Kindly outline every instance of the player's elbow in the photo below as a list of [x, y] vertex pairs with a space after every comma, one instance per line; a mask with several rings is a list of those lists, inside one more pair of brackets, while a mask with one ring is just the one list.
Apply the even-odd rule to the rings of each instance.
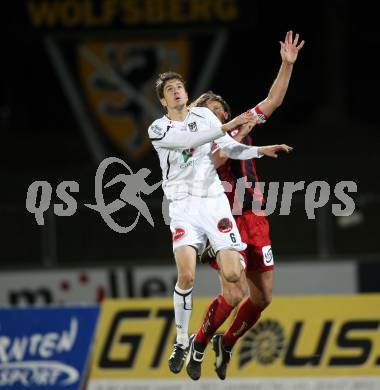
[[281, 106], [283, 102], [284, 98], [284, 96], [270, 96], [272, 97], [268, 97], [266, 101], [267, 103], [267, 109], [269, 109], [270, 113], [271, 113]]
[[280, 98], [276, 101], [275, 106], [276, 109], [280, 107], [282, 104], [284, 100], [283, 96], [282, 98]]

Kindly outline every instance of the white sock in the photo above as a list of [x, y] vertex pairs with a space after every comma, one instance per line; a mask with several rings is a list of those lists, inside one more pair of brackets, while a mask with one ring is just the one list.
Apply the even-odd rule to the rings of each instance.
[[192, 288], [187, 290], [183, 290], [176, 285], [174, 291], [173, 297], [173, 301], [177, 334], [176, 342], [181, 344], [187, 347], [189, 343], [189, 339], [188, 332], [189, 324], [192, 311]]

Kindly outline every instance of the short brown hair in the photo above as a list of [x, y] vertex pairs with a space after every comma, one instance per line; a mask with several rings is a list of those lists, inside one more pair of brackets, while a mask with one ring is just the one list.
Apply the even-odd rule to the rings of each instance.
[[206, 92], [199, 96], [196, 100], [191, 103], [191, 107], [202, 107], [206, 106], [206, 103], [210, 101], [216, 101], [220, 103], [223, 107], [223, 108], [228, 115], [227, 121], [228, 120], [230, 120], [231, 116], [231, 110], [229, 105], [221, 96], [216, 94], [212, 91], [211, 90], [207, 92]]
[[170, 80], [177, 80], [181, 81], [184, 85], [186, 90], [186, 83], [184, 79], [180, 74], [175, 72], [169, 71], [170, 72], [161, 73], [156, 81], [155, 87], [156, 89], [156, 93], [159, 100], [163, 98], [164, 96], [164, 88], [166, 83]]

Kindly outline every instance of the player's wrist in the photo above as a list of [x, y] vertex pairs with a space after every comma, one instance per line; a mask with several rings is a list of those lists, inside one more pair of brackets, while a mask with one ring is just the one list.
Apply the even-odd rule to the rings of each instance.
[[291, 67], [293, 66], [295, 61], [292, 62], [288, 60], [284, 59], [282, 61], [283, 66], [287, 67]]
[[234, 123], [236, 122], [235, 119], [232, 120], [222, 125], [221, 128], [224, 132], [228, 132], [233, 130], [238, 126]]
[[266, 154], [264, 153], [265, 147], [257, 147], [257, 154], [260, 159], [262, 157]]

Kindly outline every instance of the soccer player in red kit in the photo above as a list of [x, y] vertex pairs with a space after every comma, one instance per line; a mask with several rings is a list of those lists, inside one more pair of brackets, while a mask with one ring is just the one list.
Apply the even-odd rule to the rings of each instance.
[[[247, 249], [243, 253], [246, 265], [246, 275], [242, 274], [241, 279], [236, 283], [228, 283], [218, 271], [221, 287], [221, 294], [214, 298], [207, 311], [202, 324], [196, 335], [191, 335], [191, 345], [186, 364], [187, 374], [196, 381], [201, 376], [201, 365], [208, 342], [212, 339], [213, 348], [216, 354], [215, 369], [219, 379], [225, 379], [228, 364], [231, 357], [231, 351], [237, 340], [258, 321], [262, 311], [271, 303], [272, 295], [274, 262], [269, 234], [269, 226], [267, 218], [262, 211], [253, 211], [253, 202], [263, 205], [264, 199], [254, 184], [259, 181], [254, 160], [241, 161], [228, 159], [221, 150], [216, 150], [213, 155], [214, 163], [222, 182], [227, 182], [232, 190], [226, 192], [232, 211], [238, 210], [238, 215], [234, 215], [242, 240], [248, 244]], [[280, 69], [266, 99], [261, 102], [251, 110], [258, 118], [258, 123], [264, 123], [274, 111], [281, 105], [287, 90], [294, 64], [305, 41], [300, 42], [298, 33], [293, 40], [293, 34], [290, 30], [281, 44], [280, 54], [282, 61]], [[223, 123], [230, 119], [230, 110], [228, 104], [219, 95], [209, 92], [200, 96], [192, 105], [208, 107]], [[238, 141], [247, 145], [253, 145], [253, 137], [249, 132], [251, 128], [244, 127], [233, 137]], [[240, 305], [235, 318], [229, 328], [222, 334], [214, 334], [229, 316], [231, 312], [239, 303]], [[215, 260], [216, 255], [211, 247], [202, 254], [203, 262], [209, 262], [217, 270], [218, 266]], [[239, 186], [250, 187], [243, 182], [252, 184], [250, 188], [245, 188], [244, 194], [239, 200]]]

